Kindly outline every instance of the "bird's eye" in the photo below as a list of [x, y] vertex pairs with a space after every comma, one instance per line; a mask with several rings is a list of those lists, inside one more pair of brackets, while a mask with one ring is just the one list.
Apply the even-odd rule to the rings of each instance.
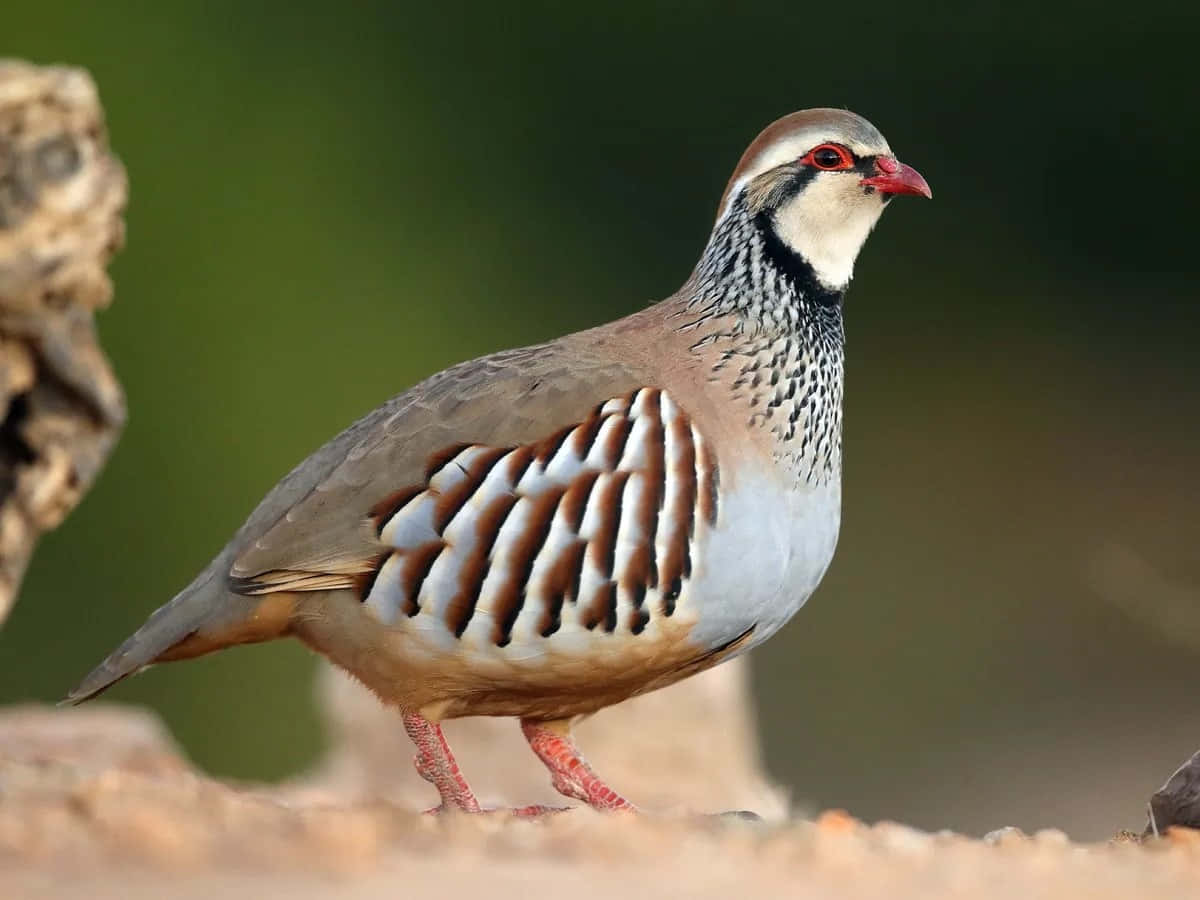
[[833, 144], [824, 144], [813, 149], [804, 160], [820, 170], [836, 170], [849, 168], [854, 164], [851, 155], [846, 148]]

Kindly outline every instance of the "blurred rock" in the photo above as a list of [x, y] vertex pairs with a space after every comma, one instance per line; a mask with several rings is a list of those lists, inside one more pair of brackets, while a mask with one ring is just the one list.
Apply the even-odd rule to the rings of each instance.
[[109, 454], [126, 419], [123, 393], [97, 341], [92, 313], [110, 302], [113, 289], [104, 267], [122, 243], [127, 185], [122, 167], [109, 152], [101, 107], [91, 78], [82, 70], [0, 60], [0, 623], [10, 610], [37, 537], [58, 525], [92, 483]]
[[105, 704], [60, 710], [31, 704], [0, 709], [0, 758], [4, 763], [69, 765], [93, 772], [102, 772], [112, 769], [149, 774], [175, 773], [187, 770], [190, 766], [158, 717], [150, 711]]
[[1150, 799], [1148, 820], [1143, 836], [1159, 836], [1173, 826], [1181, 826], [1192, 829], [1200, 828], [1200, 750], [1174, 772], [1166, 782]]

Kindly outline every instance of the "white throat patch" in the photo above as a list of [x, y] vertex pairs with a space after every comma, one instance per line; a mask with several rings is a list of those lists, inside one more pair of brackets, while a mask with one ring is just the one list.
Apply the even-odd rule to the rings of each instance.
[[852, 178], [857, 182], [857, 175], [836, 173], [819, 174], [797, 194], [775, 211], [774, 216], [777, 233], [785, 244], [809, 263], [821, 284], [831, 290], [845, 289], [852, 277], [855, 261], [867, 238], [882, 213], [884, 205], [878, 195], [864, 193], [846, 182]]

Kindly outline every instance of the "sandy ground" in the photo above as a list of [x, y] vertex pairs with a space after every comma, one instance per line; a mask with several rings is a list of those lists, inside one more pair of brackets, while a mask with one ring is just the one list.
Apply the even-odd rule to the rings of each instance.
[[[321, 691], [344, 743], [327, 764], [302, 782], [272, 787], [223, 783], [193, 771], [152, 714], [124, 707], [99, 705], [73, 710], [27, 707], [0, 711], [0, 898], [254, 898], [476, 896], [524, 898], [549, 886], [574, 898], [663, 896], [728, 897], [739, 892], [806, 898], [1200, 896], [1200, 832], [1177, 828], [1144, 845], [1131, 838], [1087, 846], [1073, 843], [1062, 832], [1004, 833], [979, 841], [948, 833], [929, 834], [892, 823], [863, 824], [844, 812], [828, 811], [809, 821], [788, 818], [782, 796], [759, 775], [751, 721], [739, 696], [741, 675], [736, 667], [611, 712], [616, 721], [590, 735], [599, 752], [654, 813], [603, 816], [582, 808], [533, 822], [503, 815], [434, 817], [417, 811], [431, 800], [429, 789], [410, 774], [408, 748], [392, 742], [396, 726], [353, 686], [328, 676]], [[503, 798], [509, 789], [542, 791], [521, 801], [551, 799], [538, 769], [506, 769], [508, 730], [495, 723], [466, 723], [459, 729], [468, 755], [492, 761], [494, 784], [481, 792]], [[662, 734], [677, 734], [691, 716], [708, 717], [721, 706], [734, 723], [716, 738], [682, 751]], [[715, 801], [767, 813], [764, 822], [698, 815], [684, 810], [712, 808]]]

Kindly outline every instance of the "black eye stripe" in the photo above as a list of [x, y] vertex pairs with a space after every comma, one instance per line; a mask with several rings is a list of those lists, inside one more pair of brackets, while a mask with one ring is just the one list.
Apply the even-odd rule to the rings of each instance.
[[868, 156], [860, 158], [856, 157], [855, 164], [852, 169], [864, 177], [870, 177], [879, 174], [876, 168], [876, 162], [877, 156]]

